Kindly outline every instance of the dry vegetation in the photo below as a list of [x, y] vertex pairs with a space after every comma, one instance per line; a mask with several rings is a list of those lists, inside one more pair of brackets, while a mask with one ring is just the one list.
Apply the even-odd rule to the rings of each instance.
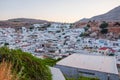
[[4, 61], [0, 64], [0, 80], [19, 80], [17, 76], [18, 75], [13, 74], [12, 71], [12, 64], [10, 63], [8, 63]]

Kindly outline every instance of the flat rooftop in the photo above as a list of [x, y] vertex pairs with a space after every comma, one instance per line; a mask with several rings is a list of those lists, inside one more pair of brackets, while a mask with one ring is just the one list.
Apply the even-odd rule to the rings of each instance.
[[118, 74], [117, 66], [116, 65], [116, 61], [115, 57], [107, 56], [103, 56], [91, 55], [77, 54], [73, 54], [63, 59], [57, 63], [57, 65], [61, 65], [71, 67], [85, 69], [97, 71], [103, 72], [107, 73]]

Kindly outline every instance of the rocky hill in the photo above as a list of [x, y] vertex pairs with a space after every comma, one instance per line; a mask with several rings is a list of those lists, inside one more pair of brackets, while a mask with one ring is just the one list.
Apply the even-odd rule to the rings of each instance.
[[[87, 22], [91, 20], [91, 21], [95, 20], [96, 21], [112, 21], [110, 22], [116, 21], [120, 21], [120, 6], [117, 7], [111, 10], [104, 14], [95, 16], [89, 19], [85, 18], [80, 20], [80, 22]], [[78, 20], [78, 22], [79, 22], [79, 21]]]

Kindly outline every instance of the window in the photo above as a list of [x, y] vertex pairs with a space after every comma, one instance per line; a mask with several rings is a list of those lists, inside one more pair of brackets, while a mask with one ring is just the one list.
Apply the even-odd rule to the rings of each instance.
[[101, 53], [104, 54], [104, 52]]
[[80, 73], [84, 74], [95, 75], [95, 73], [88, 72], [78, 71]]

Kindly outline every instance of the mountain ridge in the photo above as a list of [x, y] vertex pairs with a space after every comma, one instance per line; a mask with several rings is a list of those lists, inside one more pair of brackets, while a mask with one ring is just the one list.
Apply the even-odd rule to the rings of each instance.
[[25, 27], [29, 27], [33, 24], [38, 24], [45, 23], [49, 23], [47, 24], [51, 23], [51, 21], [43, 20], [36, 19], [26, 18], [12, 18], [14, 19], [3, 20], [5, 21], [0, 21], [0, 27], [3, 28], [13, 27], [13, 28], [25, 26]]
[[120, 21], [120, 6], [116, 7], [106, 13], [100, 15], [94, 16], [90, 18], [84, 18], [78, 21], [79, 22], [87, 22], [91, 20], [100, 21]]
[[12, 18], [14, 19], [9, 19], [6, 21], [15, 22], [48, 22], [50, 21], [37, 19], [27, 18]]

